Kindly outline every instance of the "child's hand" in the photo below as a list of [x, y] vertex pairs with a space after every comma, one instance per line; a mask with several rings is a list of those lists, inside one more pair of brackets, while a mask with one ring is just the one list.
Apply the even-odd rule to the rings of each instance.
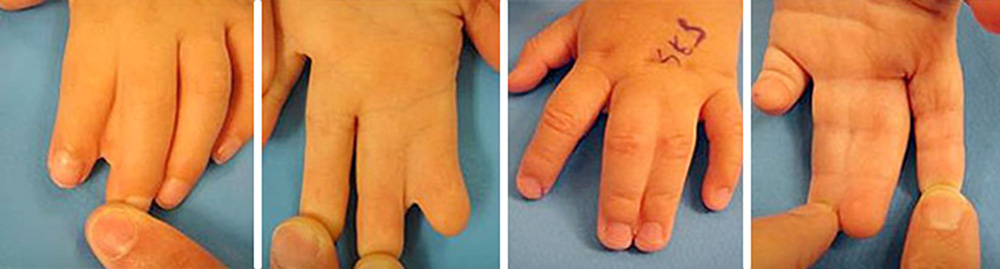
[[916, 143], [919, 186], [922, 192], [933, 186], [946, 186], [960, 191], [964, 169], [963, 118], [963, 80], [956, 48], [956, 15], [961, 2], [957, 0], [938, 1], [934, 0], [852, 1], [829, 0], [781, 0], [775, 2], [769, 45], [764, 57], [763, 69], [753, 89], [754, 104], [769, 114], [782, 114], [794, 105], [808, 84], [814, 85], [812, 100], [813, 129], [812, 174], [809, 202], [828, 204], [839, 214], [840, 229], [852, 237], [869, 237], [875, 235], [883, 225], [905, 152], [912, 118]]
[[154, 197], [162, 208], [173, 208], [183, 200], [205, 168], [210, 156], [218, 163], [224, 163], [253, 135], [252, 107], [253, 33], [252, 0], [184, 1], [144, 0], [130, 1], [88, 0], [70, 2], [70, 28], [65, 51], [59, 107], [49, 153], [49, 168], [54, 184], [64, 188], [73, 188], [87, 178], [95, 161], [103, 156], [112, 168], [107, 184], [107, 200], [127, 202], [141, 209], [147, 209]]
[[600, 241], [607, 249], [622, 250], [633, 244], [642, 251], [655, 251], [667, 246], [695, 145], [698, 121], [704, 120], [711, 146], [709, 166], [702, 191], [705, 205], [712, 210], [722, 210], [727, 206], [739, 177], [742, 158], [742, 117], [736, 87], [736, 68], [742, 7], [740, 1], [722, 0], [703, 1], [674, 0], [670, 1], [587, 1], [537, 35], [526, 44], [515, 69], [510, 74], [510, 92], [525, 92], [536, 86], [549, 69], [564, 65], [576, 58], [574, 67], [549, 99], [535, 135], [523, 157], [517, 179], [517, 188], [527, 199], [539, 199], [550, 191], [570, 153], [607, 103], [609, 118], [605, 135], [597, 234]]
[[[343, 228], [350, 188], [352, 157], [356, 157], [357, 225], [357, 248], [363, 264], [395, 259], [402, 252], [405, 211], [417, 204], [432, 226], [444, 235], [455, 235], [464, 229], [469, 215], [469, 202], [458, 160], [456, 100], [456, 75], [464, 28], [490, 64], [498, 63], [498, 1], [459, 0], [453, 1], [364, 1], [278, 0], [264, 6], [273, 6], [273, 33], [264, 33], [275, 41], [266, 47], [275, 53], [264, 65], [275, 68], [264, 72], [273, 80], [263, 95], [264, 137], [269, 138], [281, 108], [307, 56], [312, 61], [306, 114], [306, 143], [302, 190], [299, 215], [322, 223], [328, 236], [335, 241]], [[325, 258], [301, 259], [294, 254], [330, 248], [288, 237], [298, 233], [284, 232], [275, 231], [272, 263], [288, 267], [310, 267], [329, 261]]]

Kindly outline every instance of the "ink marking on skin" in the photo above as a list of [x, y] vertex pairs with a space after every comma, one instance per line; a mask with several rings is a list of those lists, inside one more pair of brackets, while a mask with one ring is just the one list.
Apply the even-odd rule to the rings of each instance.
[[[680, 38], [676, 34], [668, 43], [673, 50], [685, 56], [689, 56], [693, 54], [695, 50], [700, 44], [703, 41], [707, 38], [707, 32], [703, 29], [697, 26], [693, 26], [683, 18], [679, 18], [678, 23], [680, 27], [685, 33], [692, 32], [698, 36], [694, 39], [694, 43], [689, 46], [685, 46], [680, 42]], [[660, 63], [665, 63], [673, 59], [678, 65], [682, 64], [680, 58], [674, 54], [670, 54], [665, 57], [662, 50], [658, 48], [656, 51], [657, 55], [656, 61]]]

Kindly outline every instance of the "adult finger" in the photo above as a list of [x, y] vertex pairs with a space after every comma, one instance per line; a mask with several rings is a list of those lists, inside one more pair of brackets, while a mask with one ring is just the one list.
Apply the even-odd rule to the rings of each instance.
[[785, 114], [797, 101], [804, 91], [809, 80], [808, 76], [801, 66], [800, 67], [793, 57], [778, 47], [770, 46], [765, 53], [762, 70], [755, 83], [752, 90], [752, 96], [754, 104], [765, 113], [773, 115]]
[[[230, 65], [224, 37], [218, 35], [216, 31], [206, 31], [198, 34], [191, 34], [180, 43], [180, 83], [176, 129], [167, 164], [166, 177], [157, 195], [156, 203], [163, 208], [171, 209], [180, 204], [198, 180], [206, 167], [216, 139], [225, 120], [230, 94]], [[217, 29], [212, 30], [223, 31], [220, 24]]]
[[85, 230], [86, 239], [91, 249], [102, 265], [108, 268], [224, 268], [225, 266], [199, 245], [172, 227], [129, 205], [114, 203], [110, 203], [97, 208], [88, 218]]
[[751, 260], [753, 268], [809, 268], [826, 252], [836, 237], [838, 230], [838, 222], [836, 214], [830, 207], [822, 204], [807, 204], [785, 213], [752, 219], [751, 233]]
[[622, 250], [628, 248], [631, 244], [639, 224], [640, 206], [651, 172], [658, 145], [657, 139], [658, 125], [649, 123], [659, 122], [660, 109], [659, 99], [655, 93], [659, 88], [653, 87], [630, 80], [626, 80], [618, 83], [611, 97], [609, 117], [605, 134], [597, 226], [598, 239], [607, 248], [614, 250]]
[[575, 55], [577, 46], [577, 25], [582, 12], [581, 8], [576, 8], [569, 13], [558, 19], [545, 29], [534, 36], [525, 44], [521, 52], [516, 67], [509, 73], [509, 91], [517, 93], [530, 91], [543, 79], [550, 69], [558, 68], [570, 62]]
[[579, 64], [568, 74], [551, 96], [541, 116], [536, 133], [524, 153], [517, 176], [517, 188], [522, 195], [529, 199], [538, 199], [547, 194], [557, 179], [562, 168], [581, 137], [585, 134], [599, 114], [609, 95], [611, 83], [601, 70], [590, 65]]
[[[90, 173], [93, 164], [100, 156], [101, 142], [114, 99], [117, 56], [115, 42], [109, 42], [111, 25], [102, 18], [81, 15], [72, 17], [64, 55], [59, 104], [48, 157], [48, 165], [50, 176], [54, 184], [62, 188], [71, 188], [83, 182]], [[85, 11], [92, 6], [81, 5], [73, 10]]]
[[978, 216], [972, 205], [956, 188], [945, 186], [939, 186], [924, 192], [913, 211], [905, 243], [901, 264], [901, 268], [980, 268], [980, 246]]
[[286, 220], [277, 226], [273, 232], [269, 263], [272, 268], [286, 269], [297, 268], [339, 268], [339, 263], [335, 247], [334, 240], [323, 223], [307, 216], [298, 216]]
[[730, 200], [738, 182], [742, 165], [742, 114], [738, 96], [734, 90], [723, 89], [708, 99], [702, 110], [702, 114], [705, 120], [705, 128], [710, 144], [709, 161], [702, 188], [702, 194], [703, 202], [709, 209], [717, 211], [725, 209]]
[[884, 222], [903, 161], [910, 125], [909, 107], [902, 81], [888, 80], [871, 81], [853, 81], [817, 82], [813, 100], [813, 128], [812, 179], [809, 196], [809, 203], [822, 203], [833, 206], [838, 213], [841, 227], [848, 236], [864, 238], [874, 236], [881, 228]]

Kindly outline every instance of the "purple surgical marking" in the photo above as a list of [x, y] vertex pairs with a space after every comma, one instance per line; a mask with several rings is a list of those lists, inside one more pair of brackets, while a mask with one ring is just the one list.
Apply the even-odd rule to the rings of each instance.
[[[690, 47], [686, 47], [681, 44], [677, 35], [674, 36], [672, 40], [668, 41], [673, 50], [687, 56], [692, 55], [694, 51], [707, 36], [707, 32], [701, 28], [690, 24], [683, 18], [679, 18], [678, 23], [684, 32], [693, 32], [698, 35], [694, 42]], [[681, 62], [679, 57], [673, 54], [668, 55], [664, 57], [662, 49], [657, 48], [657, 61], [661, 63], [665, 63], [672, 59], [676, 61], [679, 66]]]

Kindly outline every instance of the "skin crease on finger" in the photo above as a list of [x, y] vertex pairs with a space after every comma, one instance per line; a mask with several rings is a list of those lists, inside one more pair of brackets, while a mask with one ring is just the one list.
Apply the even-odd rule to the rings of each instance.
[[830, 0], [813, 1], [799, 0], [775, 1], [770, 38], [763, 69], [754, 87], [754, 103], [762, 110], [774, 115], [783, 113], [796, 102], [808, 83], [813, 83], [813, 127], [812, 174], [809, 202], [831, 205], [838, 213], [841, 229], [851, 237], [871, 237], [881, 230], [898, 177], [911, 127], [916, 137], [918, 153], [918, 177], [921, 187], [937, 184], [960, 186], [964, 164], [964, 148], [962, 144], [962, 82], [955, 42], [956, 15], [961, 1], [903, 0], [850, 2]]
[[107, 185], [107, 201], [126, 201], [141, 209], [148, 209], [155, 197], [163, 208], [172, 208], [182, 201], [208, 164], [216, 138], [229, 138], [222, 126], [230, 104], [229, 96], [234, 89], [245, 91], [247, 67], [246, 36], [226, 36], [249, 33], [245, 21], [252, 20], [252, 0], [211, 1], [130, 1], [101, 1], [70, 1], [70, 28], [65, 54], [59, 108], [50, 146], [49, 167], [54, 184], [70, 189], [86, 180], [96, 159], [103, 158], [113, 167]]
[[549, 100], [534, 137], [526, 150], [518, 172], [517, 187], [527, 199], [539, 199], [550, 191], [567, 157], [605, 104], [609, 104], [596, 234], [602, 245], [613, 250], [622, 250], [634, 245], [641, 251], [657, 251], [668, 244], [695, 141], [697, 122], [704, 119], [713, 147], [704, 186], [705, 205], [717, 211], [725, 208], [739, 175], [742, 157], [740, 110], [735, 84], [735, 76], [741, 7], [738, 1], [585, 1], [573, 11], [558, 20], [526, 44], [511, 78], [512, 92], [523, 92], [535, 86], [550, 68], [556, 68], [576, 58], [574, 68]]
[[396, 259], [402, 253], [405, 211], [411, 206], [417, 205], [435, 230], [447, 236], [455, 235], [464, 229], [470, 213], [468, 196], [458, 163], [455, 82], [464, 29], [487, 61], [494, 64], [498, 58], [496, 2], [464, 0], [456, 1], [330, 1], [310, 0], [278, 1], [268, 3], [273, 9], [273, 57], [269, 73], [273, 81], [264, 97], [265, 133], [271, 128], [304, 59], [311, 59], [311, 72], [306, 110], [306, 152], [299, 214], [319, 221], [327, 228], [332, 240], [336, 240], [342, 230], [349, 191], [349, 174], [353, 155], [356, 167], [358, 267], [399, 265]]

